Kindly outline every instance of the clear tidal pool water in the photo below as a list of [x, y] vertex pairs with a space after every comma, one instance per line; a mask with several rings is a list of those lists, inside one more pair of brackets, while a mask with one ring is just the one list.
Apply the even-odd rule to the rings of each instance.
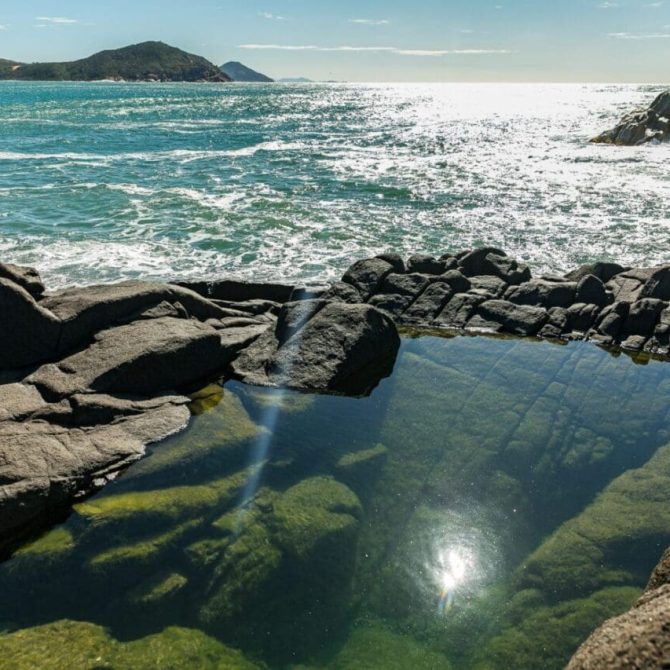
[[395, 370], [367, 399], [319, 396], [233, 384], [208, 388], [193, 401], [195, 417], [188, 431], [152, 448], [150, 455], [97, 495], [76, 505], [68, 520], [26, 546], [0, 567], [0, 668], [251, 668], [354, 670], [560, 668], [596, 625], [631, 606], [670, 539], [670, 365], [613, 355], [587, 343], [560, 345], [526, 339], [404, 337]]

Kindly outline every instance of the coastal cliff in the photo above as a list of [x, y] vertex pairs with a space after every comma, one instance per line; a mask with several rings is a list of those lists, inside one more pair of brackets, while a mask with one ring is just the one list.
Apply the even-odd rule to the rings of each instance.
[[21, 64], [6, 60], [0, 61], [0, 79], [35, 81], [88, 81], [101, 80], [211, 82], [227, 82], [231, 79], [212, 63], [204, 58], [157, 41], [149, 41], [119, 49], [102, 51], [80, 60], [64, 62]]

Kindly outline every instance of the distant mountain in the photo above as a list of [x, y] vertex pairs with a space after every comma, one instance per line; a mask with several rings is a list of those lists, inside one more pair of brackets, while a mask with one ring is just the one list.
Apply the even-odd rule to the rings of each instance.
[[274, 80], [267, 76], [251, 69], [239, 62], [232, 61], [226, 63], [220, 67], [220, 70], [234, 81], [239, 82], [253, 82], [272, 83]]
[[281, 83], [311, 83], [314, 81], [312, 80], [307, 78], [301, 77], [296, 77], [292, 78], [282, 78], [278, 80], [277, 81]]
[[0, 60], [0, 79], [27, 80], [87, 81], [109, 79], [132, 81], [188, 81], [225, 82], [231, 80], [213, 64], [204, 58], [157, 41], [150, 41], [118, 49], [102, 51], [84, 59], [68, 62], [21, 64], [15, 64], [11, 61]]

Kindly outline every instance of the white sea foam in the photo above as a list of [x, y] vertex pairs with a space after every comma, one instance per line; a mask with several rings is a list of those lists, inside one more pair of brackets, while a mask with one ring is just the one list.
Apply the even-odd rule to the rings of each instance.
[[0, 190], [0, 249], [5, 259], [40, 265], [51, 283], [132, 277], [141, 272], [149, 276], [223, 274], [259, 278], [319, 279], [336, 276], [355, 258], [391, 249], [407, 255], [420, 250], [438, 254], [482, 243], [496, 244], [532, 264], [537, 271], [561, 271], [592, 258], [614, 258], [633, 265], [670, 261], [670, 146], [623, 148], [588, 145], [588, 137], [614, 124], [623, 113], [652, 99], [656, 88], [633, 86], [475, 85], [335, 85], [293, 89], [212, 89], [209, 94], [174, 88], [164, 95], [134, 97], [140, 89], [114, 86], [102, 100], [82, 100], [83, 109], [68, 101], [0, 111], [0, 121], [8, 139], [0, 156], [3, 178]]

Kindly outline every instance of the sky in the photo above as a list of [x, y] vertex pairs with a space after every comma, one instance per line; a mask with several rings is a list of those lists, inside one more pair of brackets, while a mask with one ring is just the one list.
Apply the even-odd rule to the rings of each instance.
[[236, 59], [275, 78], [300, 76], [317, 80], [403, 82], [496, 81], [635, 82], [667, 83], [670, 51], [670, 0], [341, 0], [324, 2], [317, 0], [85, 0], [0, 0], [0, 57], [26, 62], [72, 60], [101, 50], [157, 39], [204, 56], [218, 65]]

